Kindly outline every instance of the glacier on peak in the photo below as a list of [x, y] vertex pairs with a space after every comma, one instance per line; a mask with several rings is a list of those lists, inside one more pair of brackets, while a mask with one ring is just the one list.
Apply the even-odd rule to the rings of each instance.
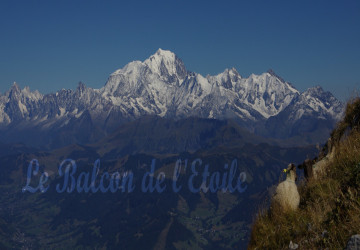
[[251, 127], [256, 123], [262, 123], [272, 117], [282, 116], [286, 119], [300, 119], [308, 114], [318, 118], [338, 119], [342, 113], [343, 104], [330, 94], [317, 86], [302, 93], [274, 73], [273, 69], [259, 75], [252, 74], [244, 79], [235, 68], [226, 69], [221, 73], [214, 76], [209, 75], [205, 77], [200, 74], [188, 71], [182, 60], [170, 51], [160, 49], [144, 61], [134, 61], [115, 71], [110, 75], [105, 85], [99, 89], [88, 88], [81, 82], [75, 90], [61, 90], [53, 94], [42, 95], [37, 91], [31, 92], [29, 88], [20, 89], [16, 82], [5, 95], [0, 96], [0, 125], [14, 121], [21, 122], [25, 118], [32, 122], [45, 126], [51, 123], [62, 127], [81, 117], [91, 120], [100, 128], [116, 128], [119, 123], [133, 120], [144, 115], [154, 115], [171, 118], [183, 118], [194, 116], [205, 118], [222, 119], [232, 118], [238, 120], [246, 127]]
[[[187, 73], [187, 71], [184, 64], [181, 59], [178, 58], [173, 52], [166, 50], [158, 49], [158, 51], [143, 62], [146, 64], [152, 72], [159, 75], [159, 76], [168, 77], [172, 77], [172, 80], [176, 80], [175, 78], [180, 81], [184, 79]], [[170, 80], [171, 82], [171, 79], [167, 79], [165, 80]]]
[[[104, 87], [103, 96], [120, 95], [126, 95], [131, 98], [140, 93], [145, 94], [150, 97], [160, 93], [168, 96], [157, 98], [161, 105], [166, 106], [173, 105], [173, 99], [170, 95], [175, 95], [180, 92], [184, 91], [182, 85], [187, 86], [191, 83], [190, 93], [197, 91], [197, 96], [193, 96], [197, 101], [187, 97], [182, 100], [189, 101], [192, 108], [194, 103], [200, 104], [199, 99], [225, 103], [214, 100], [214, 96], [227, 99], [226, 103], [234, 103], [237, 98], [253, 110], [250, 113], [258, 112], [264, 119], [277, 114], [283, 110], [299, 92], [288, 83], [279, 77], [272, 71], [267, 72], [260, 75], [251, 74], [248, 78], [242, 78], [235, 68], [226, 69], [221, 73], [217, 75], [204, 77], [200, 74], [187, 71], [182, 61], [171, 51], [159, 49], [155, 54], [151, 56], [143, 62], [135, 61], [128, 64], [123, 68], [116, 71], [112, 74]], [[250, 118], [247, 112], [241, 115]], [[209, 110], [209, 117], [214, 115], [213, 111], [211, 115]], [[162, 102], [165, 100], [172, 102], [170, 103]], [[153, 103], [158, 104], [154, 99]], [[201, 105], [205, 106], [202, 100]], [[177, 113], [182, 113], [179, 109]], [[212, 105], [208, 102], [206, 105]]]
[[119, 74], [123, 74], [127, 72], [130, 72], [143, 66], [143, 63], [140, 61], [133, 61], [127, 64], [122, 68], [117, 70], [110, 75], [111, 76], [117, 75]]

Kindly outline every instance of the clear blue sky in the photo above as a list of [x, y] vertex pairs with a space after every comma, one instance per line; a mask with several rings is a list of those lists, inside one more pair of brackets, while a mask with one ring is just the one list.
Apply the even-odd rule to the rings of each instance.
[[260, 74], [270, 68], [301, 91], [318, 84], [344, 100], [355, 88], [360, 86], [360, 1], [268, 1], [201, 1], [177, 0], [155, 1], [63, 1], [7, 1], [1, 0], [0, 5], [0, 92], [5, 92], [15, 80], [22, 87], [28, 85], [32, 90], [37, 89], [44, 93], [54, 92], [62, 88], [74, 89], [79, 81], [83, 81], [88, 87], [101, 88], [108, 78], [109, 74], [133, 60], [143, 60], [155, 53], [158, 48], [168, 49], [176, 53], [184, 62], [188, 70], [197, 72], [204, 75], [221, 73], [225, 68], [235, 67], [242, 76], [246, 77], [252, 73]]

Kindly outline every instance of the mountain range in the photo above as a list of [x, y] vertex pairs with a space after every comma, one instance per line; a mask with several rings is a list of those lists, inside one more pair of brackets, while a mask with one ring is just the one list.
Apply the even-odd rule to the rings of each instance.
[[[27, 87], [21, 89], [16, 83], [5, 93], [0, 95], [0, 204], [0, 249], [18, 248], [31, 249], [45, 248], [58, 249], [70, 248], [175, 249], [244, 249], [247, 245], [254, 213], [269, 195], [281, 176], [281, 171], [290, 162], [297, 164], [316, 155], [317, 149], [313, 143], [324, 143], [335, 124], [341, 117], [345, 106], [331, 94], [318, 86], [301, 93], [271, 70], [265, 73], [244, 78], [233, 68], [215, 76], [204, 76], [187, 70], [181, 60], [172, 52], [160, 49], [143, 62], [135, 61], [112, 73], [104, 86], [99, 89], [88, 88], [81, 82], [75, 90], [60, 90], [54, 93], [42, 94]], [[101, 159], [99, 175], [108, 172], [133, 172], [136, 189], [131, 193], [58, 193], [51, 189], [45, 193], [20, 192], [27, 181], [28, 166], [32, 159], [38, 159], [40, 170], [49, 173], [49, 185], [54, 187], [64, 180], [57, 174], [59, 165], [64, 159], [74, 159], [79, 170], [74, 176], [80, 179], [81, 173], [89, 171], [96, 160]], [[170, 190], [175, 164], [179, 159], [183, 162], [198, 159], [209, 165], [209, 172], [225, 176], [228, 171], [227, 166], [236, 158], [240, 171], [245, 171], [247, 189], [245, 193], [203, 192], [193, 193], [185, 188], [176, 194]], [[168, 188], [162, 193], [144, 193], [140, 191], [142, 178], [150, 168], [151, 161], [156, 159], [156, 173], [163, 172], [166, 176], [164, 183]], [[186, 187], [193, 170], [184, 166], [178, 184]], [[37, 184], [39, 174], [32, 181]], [[200, 177], [195, 184], [202, 185]]]
[[[0, 138], [4, 142], [16, 142], [23, 141], [27, 143], [47, 145], [51, 148], [63, 146], [72, 143], [92, 143], [113, 132], [120, 126], [144, 116], [156, 116], [175, 120], [192, 117], [215, 119], [231, 119], [251, 132], [262, 136], [281, 139], [300, 138], [299, 143], [308, 144], [324, 141], [335, 124], [341, 117], [344, 105], [330, 93], [317, 86], [300, 93], [297, 89], [270, 70], [260, 75], [251, 74], [248, 78], [242, 77], [233, 67], [215, 76], [204, 76], [187, 70], [182, 60], [170, 51], [159, 49], [156, 53], [144, 61], [134, 61], [111, 74], [104, 86], [99, 89], [88, 88], [81, 81], [75, 90], [62, 90], [45, 95], [27, 88], [21, 89], [15, 82], [7, 93], [0, 95], [0, 128], [2, 132]], [[61, 135], [72, 135], [65, 138]]]

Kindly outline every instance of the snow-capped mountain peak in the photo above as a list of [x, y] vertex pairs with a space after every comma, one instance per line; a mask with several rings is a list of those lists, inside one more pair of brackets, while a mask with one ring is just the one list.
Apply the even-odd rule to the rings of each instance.
[[341, 118], [343, 108], [344, 108], [342, 103], [333, 96], [330, 92], [326, 91], [325, 92], [321, 86], [316, 86], [306, 90], [302, 95], [305, 99], [306, 100], [306, 104], [314, 110], [314, 111], [329, 114], [337, 119]]
[[27, 100], [36, 101], [40, 100], [43, 96], [40, 92], [36, 90], [32, 92], [28, 86], [25, 86], [22, 90], [20, 87], [16, 82], [14, 82], [11, 87], [5, 94], [6, 97], [10, 99], [8, 100], [14, 99], [18, 99]]
[[127, 64], [122, 68], [117, 70], [110, 75], [113, 76], [115, 75], [128, 73], [138, 69], [139, 68], [143, 66], [144, 66], [142, 62], [140, 61], [133, 61]]
[[325, 120], [329, 119], [338, 120], [341, 118], [344, 107], [343, 103], [336, 99], [330, 92], [324, 91], [322, 87], [316, 86], [306, 90], [300, 95], [292, 101], [291, 105], [287, 108], [286, 112], [288, 115], [288, 120], [294, 122], [305, 117], [314, 117]]
[[19, 86], [16, 82], [14, 82], [11, 87], [9, 91], [8, 92], [8, 96], [9, 98], [13, 98], [20, 95], [21, 91], [21, 90]]
[[280, 78], [273, 74], [267, 72], [260, 75], [251, 74], [248, 78], [244, 79], [239, 91], [242, 95], [242, 99], [244, 103], [246, 103], [262, 114], [266, 118], [276, 115], [286, 108], [294, 98], [300, 94], [297, 90], [293, 88], [290, 84], [284, 81]]
[[281, 117], [281, 121], [290, 120], [294, 122], [306, 115], [321, 119], [337, 120], [341, 115], [343, 104], [328, 92], [323, 91], [321, 87], [315, 87], [301, 93], [271, 70], [260, 75], [252, 74], [246, 78], [242, 77], [235, 68], [226, 69], [221, 73], [214, 76], [206, 76], [186, 70], [184, 63], [171, 51], [159, 49], [157, 52], [144, 61], [133, 61], [112, 73], [103, 88], [99, 89], [88, 88], [81, 82], [75, 90], [61, 90], [54, 94], [42, 95], [37, 91], [31, 92], [29, 88], [20, 89], [16, 82], [5, 95], [0, 95], [0, 125], [27, 121], [47, 127], [58, 126], [65, 126], [71, 121], [79, 119], [88, 122], [95, 122], [97, 126], [105, 129], [117, 127], [119, 123], [135, 119], [144, 115], [155, 115], [172, 118], [183, 118], [192, 116], [219, 119], [236, 118], [244, 127], [251, 128], [257, 124], [261, 124], [273, 117]]
[[173, 52], [166, 50], [158, 49], [156, 53], [144, 61], [144, 65], [145, 63], [153, 73], [157, 74], [162, 77], [168, 78], [170, 80], [175, 80], [176, 77], [178, 80], [182, 80], [185, 78], [187, 71], [184, 64], [181, 59], [178, 58]]
[[[123, 105], [128, 109], [135, 109], [137, 114], [147, 113], [152, 114], [161, 114], [161, 116], [181, 116], [196, 115], [201, 112], [202, 116], [218, 118], [231, 116], [238, 116], [244, 119], [256, 120], [260, 117], [267, 119], [280, 113], [296, 98], [300, 95], [299, 91], [271, 70], [259, 75], [252, 74], [247, 78], [242, 78], [235, 68], [226, 69], [218, 75], [204, 77], [199, 74], [187, 71], [182, 61], [171, 51], [160, 49], [143, 62], [135, 61], [128, 64], [123, 68], [116, 71], [111, 75], [102, 92], [104, 97], [119, 105]], [[225, 109], [233, 109], [230, 113]]]

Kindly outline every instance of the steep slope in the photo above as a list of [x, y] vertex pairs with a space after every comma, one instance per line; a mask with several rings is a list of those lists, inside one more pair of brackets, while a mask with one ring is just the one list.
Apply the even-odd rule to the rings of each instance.
[[[360, 121], [360, 98], [356, 98], [348, 102], [344, 117], [338, 124], [331, 136], [331, 142], [334, 148], [334, 156], [328, 159], [327, 163], [324, 167], [323, 174], [316, 178], [310, 178], [308, 181], [299, 183], [298, 187], [301, 199], [300, 206], [296, 211], [288, 212], [278, 210], [270, 212], [266, 207], [259, 213], [253, 227], [249, 249], [289, 249], [291, 241], [298, 245], [299, 249], [344, 249], [351, 236], [360, 232]], [[319, 167], [313, 164], [312, 168]]]

